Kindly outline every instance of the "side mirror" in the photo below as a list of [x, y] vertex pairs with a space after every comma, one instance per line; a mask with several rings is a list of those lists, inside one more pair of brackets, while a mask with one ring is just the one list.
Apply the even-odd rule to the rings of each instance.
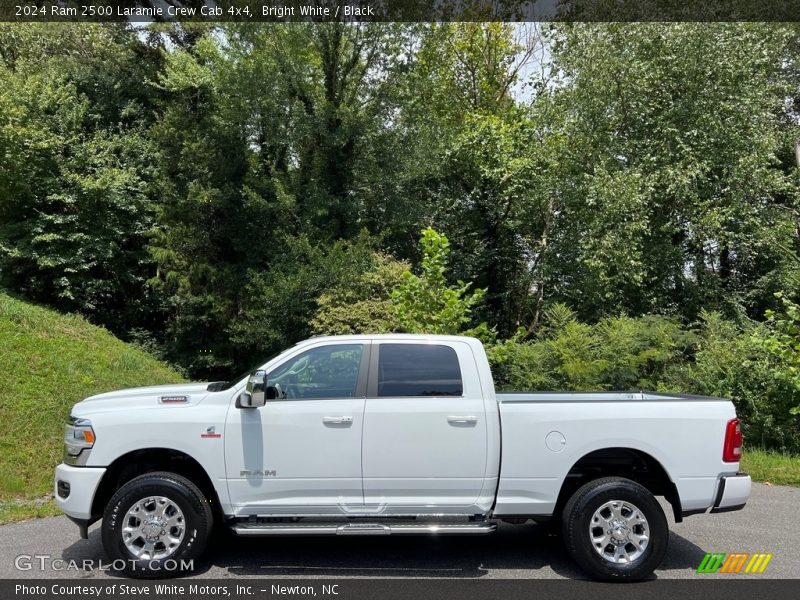
[[256, 408], [264, 406], [266, 402], [266, 371], [258, 370], [251, 374], [248, 379], [245, 391], [238, 397], [237, 404], [237, 408]]

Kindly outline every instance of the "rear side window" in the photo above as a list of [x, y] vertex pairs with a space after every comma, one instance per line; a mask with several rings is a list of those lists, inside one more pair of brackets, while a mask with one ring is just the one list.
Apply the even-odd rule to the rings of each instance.
[[415, 344], [381, 344], [379, 348], [378, 375], [378, 397], [459, 396], [463, 395], [462, 377], [456, 352], [452, 347], [441, 345]]

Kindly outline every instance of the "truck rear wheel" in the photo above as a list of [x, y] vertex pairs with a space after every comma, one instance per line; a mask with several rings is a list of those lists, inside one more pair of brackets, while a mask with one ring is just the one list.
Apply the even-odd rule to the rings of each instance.
[[575, 561], [588, 573], [597, 579], [637, 581], [650, 575], [661, 562], [667, 549], [669, 533], [666, 517], [656, 499], [646, 488], [631, 480], [617, 477], [608, 477], [591, 481], [577, 490], [565, 505], [562, 522], [562, 531], [567, 550]]
[[110, 500], [105, 510], [102, 526], [102, 545], [112, 561], [112, 568], [132, 577], [160, 578], [173, 576], [189, 568], [204, 550], [213, 526], [213, 517], [209, 503], [199, 488], [185, 477], [170, 472], [154, 472], [137, 477], [123, 485]]

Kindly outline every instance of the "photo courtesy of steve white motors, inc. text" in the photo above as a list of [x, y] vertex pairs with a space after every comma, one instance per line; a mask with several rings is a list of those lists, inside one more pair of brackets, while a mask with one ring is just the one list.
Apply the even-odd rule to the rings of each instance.
[[304, 597], [325, 596], [339, 596], [341, 584], [325, 584], [289, 585], [277, 583], [249, 585], [243, 584], [206, 584], [144, 583], [132, 584], [123, 583], [101, 584], [42, 584], [38, 585], [16, 584], [14, 590], [16, 596], [59, 597], [67, 596], [74, 597], [95, 597], [99, 598], [112, 597], [136, 597], [147, 596], [162, 599], [166, 597], [207, 597], [214, 598], [234, 596], [239, 597], [268, 594], [272, 596], [299, 596]]

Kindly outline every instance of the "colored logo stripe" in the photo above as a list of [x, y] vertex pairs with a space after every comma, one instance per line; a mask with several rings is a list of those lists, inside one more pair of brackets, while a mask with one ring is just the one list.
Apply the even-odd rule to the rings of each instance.
[[733, 553], [729, 554], [723, 553], [707, 553], [697, 569], [697, 573], [704, 574], [722, 573], [731, 574], [747, 573], [750, 574], [758, 574], [763, 573], [774, 555], [771, 553]]
[[747, 573], [763, 573], [773, 557], [773, 553], [766, 554], [761, 553], [757, 554], [753, 554], [744, 572]]
[[749, 555], [748, 553], [731, 553], [733, 554], [728, 554], [726, 559], [720, 570], [721, 573], [739, 573], [747, 560]]
[[719, 570], [723, 563], [726, 555], [725, 553], [707, 553], [698, 568], [697, 573], [707, 574], [710, 573], [715, 573]]

